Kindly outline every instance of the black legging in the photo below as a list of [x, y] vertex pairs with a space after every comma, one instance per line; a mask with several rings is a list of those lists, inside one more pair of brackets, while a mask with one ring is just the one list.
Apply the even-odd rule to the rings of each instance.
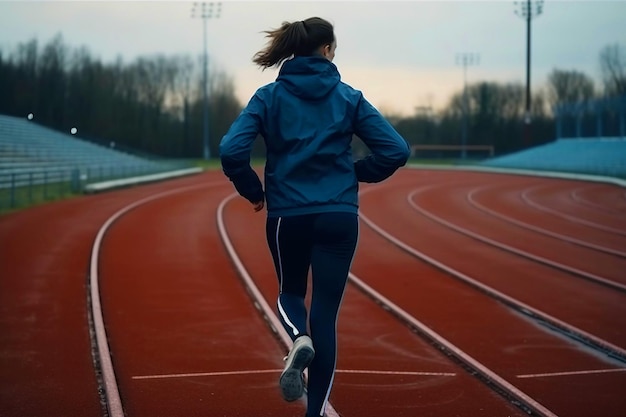
[[[336, 363], [336, 326], [338, 313], [358, 239], [358, 215], [350, 213], [330, 212], [314, 214], [274, 218], [268, 217], [266, 227], [267, 240], [274, 261], [279, 283], [279, 296], [277, 305], [280, 319], [292, 340], [304, 334], [310, 334], [316, 354], [309, 368], [307, 416], [323, 416], [333, 382]], [[309, 266], [312, 272], [312, 293], [309, 323], [307, 328], [307, 315], [305, 299]]]

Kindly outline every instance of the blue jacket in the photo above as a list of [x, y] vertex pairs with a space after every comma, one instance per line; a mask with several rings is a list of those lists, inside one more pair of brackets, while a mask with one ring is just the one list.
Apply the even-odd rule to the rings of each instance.
[[[320, 56], [297, 56], [283, 63], [276, 81], [259, 88], [220, 142], [220, 156], [224, 173], [243, 197], [254, 203], [266, 199], [268, 216], [274, 217], [327, 212], [358, 212], [358, 182], [378, 182], [384, 180], [406, 163], [410, 153], [408, 144], [364, 97], [361, 93], [341, 81], [339, 72], [333, 63]], [[259, 134], [264, 138], [267, 151], [264, 179], [265, 194], [259, 178], [250, 165], [250, 154], [253, 142]], [[353, 135], [358, 136], [372, 152], [368, 157], [354, 162], [351, 151]]]

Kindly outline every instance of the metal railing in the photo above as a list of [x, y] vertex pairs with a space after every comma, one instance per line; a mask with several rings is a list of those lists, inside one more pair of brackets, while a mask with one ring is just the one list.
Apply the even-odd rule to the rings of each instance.
[[71, 170], [63, 169], [54, 169], [50, 170], [46, 170], [23, 172], [0, 171], [0, 210], [14, 209], [49, 201], [70, 195], [76, 192], [73, 188]]
[[161, 166], [144, 164], [120, 166], [113, 165], [85, 167], [51, 168], [35, 168], [28, 170], [21, 170], [3, 169], [0, 165], [0, 211], [4, 211], [21, 208], [83, 193], [86, 185], [107, 180], [137, 176], [169, 171], [181, 167], [174, 164], [165, 164]]

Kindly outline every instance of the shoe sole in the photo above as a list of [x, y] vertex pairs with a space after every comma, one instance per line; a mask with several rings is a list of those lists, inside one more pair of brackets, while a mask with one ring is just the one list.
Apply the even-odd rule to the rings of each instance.
[[281, 375], [279, 382], [283, 398], [290, 403], [302, 397], [304, 390], [303, 372], [308, 366], [313, 359], [314, 355], [314, 351], [307, 346], [304, 346], [295, 353], [292, 363]]

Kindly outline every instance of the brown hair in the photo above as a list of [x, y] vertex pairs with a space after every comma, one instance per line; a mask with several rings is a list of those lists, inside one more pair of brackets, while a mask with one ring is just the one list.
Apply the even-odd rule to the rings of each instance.
[[327, 44], [331, 44], [334, 40], [334, 32], [332, 24], [322, 18], [316, 17], [312, 17], [303, 21], [289, 22], [283, 22], [281, 27], [273, 30], [265, 31], [266, 37], [270, 39], [265, 48], [254, 55], [253, 62], [263, 68], [263, 69], [279, 65], [284, 61], [292, 56], [308, 56], [314, 54], [319, 47]]

